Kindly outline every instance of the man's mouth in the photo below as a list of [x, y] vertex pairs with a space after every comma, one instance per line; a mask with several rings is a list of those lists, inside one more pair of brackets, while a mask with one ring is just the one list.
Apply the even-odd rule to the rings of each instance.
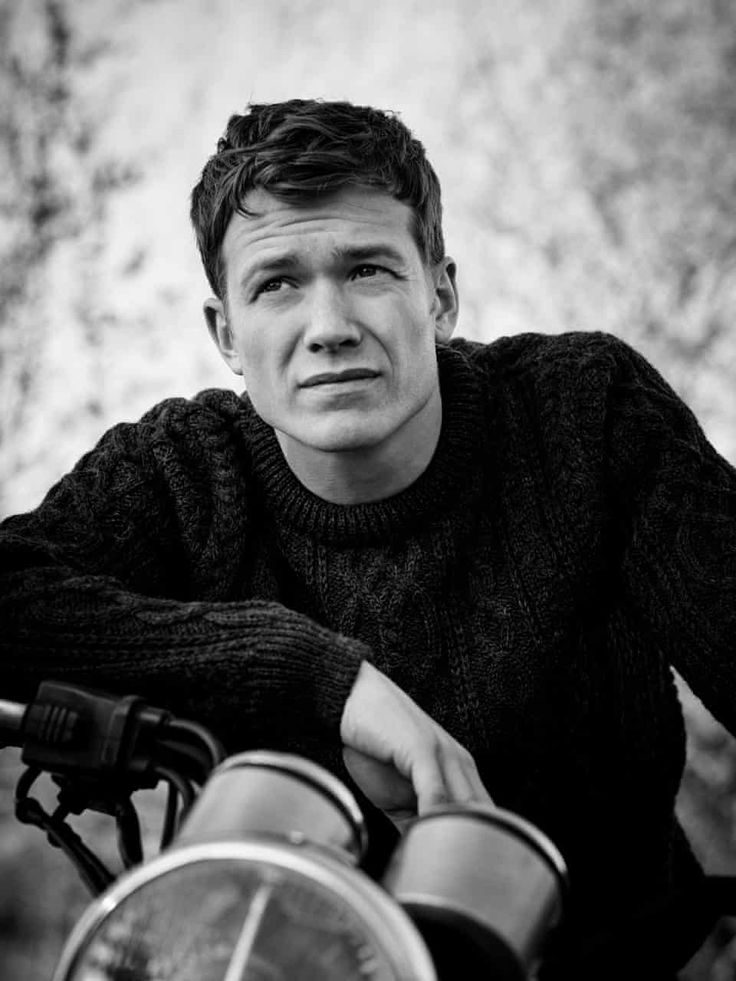
[[355, 380], [368, 379], [372, 379], [378, 376], [379, 372], [365, 368], [352, 368], [337, 372], [327, 372], [321, 373], [311, 376], [301, 383], [301, 387], [312, 387], [329, 384], [337, 384]]

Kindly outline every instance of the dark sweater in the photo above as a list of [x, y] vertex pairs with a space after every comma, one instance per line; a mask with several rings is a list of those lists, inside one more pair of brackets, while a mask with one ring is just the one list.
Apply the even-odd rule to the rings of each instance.
[[362, 658], [371, 660], [471, 751], [495, 802], [532, 820], [556, 842], [568, 862], [573, 890], [572, 920], [604, 922], [612, 912], [658, 895], [695, 876], [697, 867], [672, 816], [686, 747], [683, 720], [669, 664], [674, 665], [717, 717], [736, 733], [736, 471], [710, 448], [693, 416], [645, 359], [611, 336], [590, 333], [553, 336], [521, 335], [482, 345], [460, 340], [438, 350], [444, 418], [439, 445], [427, 470], [410, 488], [382, 502], [351, 506], [329, 504], [305, 490], [287, 466], [273, 434], [245, 398], [219, 389], [161, 403], [135, 424], [116, 425], [49, 494], [37, 511], [9, 519], [2, 525], [1, 690], [6, 698], [29, 698], [40, 678], [55, 677], [138, 694], [209, 726], [232, 752], [254, 746], [290, 749], [340, 770], [339, 719]]

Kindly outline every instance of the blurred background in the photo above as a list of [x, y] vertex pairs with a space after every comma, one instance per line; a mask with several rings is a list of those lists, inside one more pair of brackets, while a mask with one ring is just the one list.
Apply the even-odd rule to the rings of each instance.
[[[188, 196], [230, 115], [248, 102], [300, 97], [346, 99], [397, 111], [426, 145], [443, 184], [447, 249], [458, 261], [462, 300], [461, 335], [484, 340], [519, 331], [608, 330], [632, 343], [657, 366], [694, 410], [716, 448], [736, 463], [736, 7], [732, 0], [510, 0], [279, 0], [0, 0], [0, 516], [34, 507], [52, 483], [114, 422], [136, 418], [160, 398], [236, 384], [206, 335], [200, 311], [207, 289], [188, 222]], [[16, 753], [0, 753], [0, 976], [6, 981], [48, 979], [66, 936], [87, 902], [86, 893], [62, 855], [12, 817], [12, 789], [20, 769]], [[682, 684], [689, 738], [688, 763], [678, 809], [697, 850], [710, 871], [736, 874], [734, 742]], [[736, 977], [736, 921], [724, 920], [681, 977], [690, 981], [724, 981]], [[109, 846], [113, 834], [101, 819], [83, 826]]]

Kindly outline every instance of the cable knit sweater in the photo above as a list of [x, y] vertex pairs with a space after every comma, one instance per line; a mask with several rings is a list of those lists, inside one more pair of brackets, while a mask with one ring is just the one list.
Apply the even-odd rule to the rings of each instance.
[[470, 750], [496, 803], [528, 817], [556, 842], [570, 866], [573, 920], [589, 926], [632, 902], [656, 896], [696, 874], [696, 866], [672, 815], [684, 758], [684, 725], [669, 664], [674, 665], [719, 719], [736, 733], [736, 471], [709, 446], [691, 413], [643, 358], [609, 335], [576, 332], [559, 336], [519, 335], [486, 346], [458, 339], [438, 349], [443, 408], [442, 434], [430, 466], [412, 486], [385, 501], [347, 506], [328, 503], [305, 490], [287, 466], [271, 429], [257, 417], [247, 397], [219, 390], [162, 402], [135, 424], [116, 425], [33, 512], [2, 524], [1, 683], [4, 697], [29, 698], [41, 678], [61, 678], [122, 692], [135, 692], [209, 726], [232, 751], [258, 745], [305, 753], [339, 772], [339, 718], [362, 658], [370, 659]]

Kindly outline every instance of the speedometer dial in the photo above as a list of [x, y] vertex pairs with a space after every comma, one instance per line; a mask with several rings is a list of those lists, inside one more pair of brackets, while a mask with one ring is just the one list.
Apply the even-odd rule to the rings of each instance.
[[264, 840], [221, 842], [186, 846], [154, 860], [121, 880], [88, 911], [69, 942], [53, 981], [338, 981], [437, 981], [427, 949], [407, 914], [375, 883], [349, 865], [322, 850]]

